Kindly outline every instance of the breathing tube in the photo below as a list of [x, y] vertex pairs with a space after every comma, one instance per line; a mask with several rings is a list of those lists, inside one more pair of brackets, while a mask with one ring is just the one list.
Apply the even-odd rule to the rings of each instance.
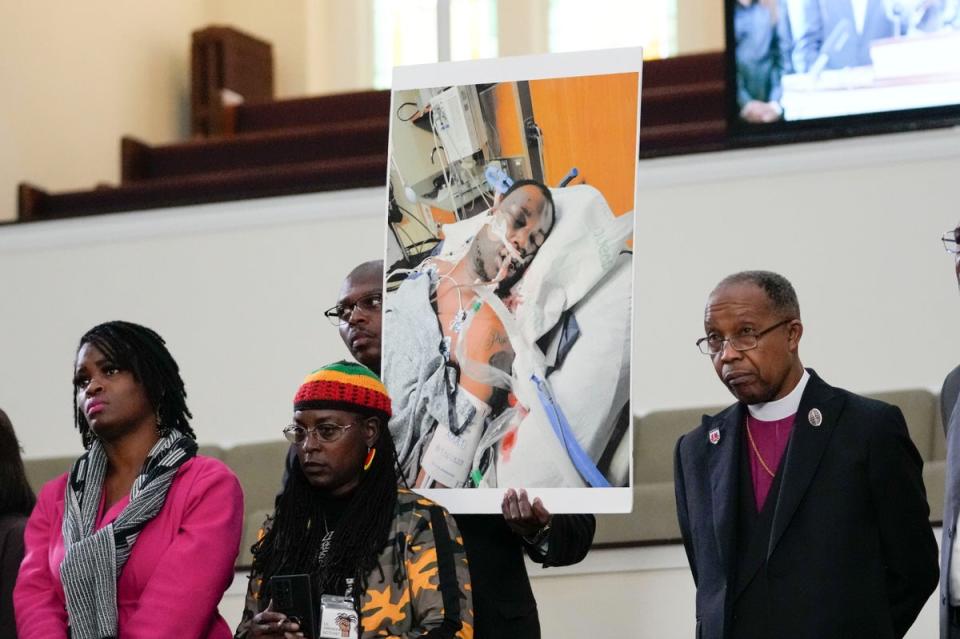
[[[555, 435], [578, 473], [587, 485], [594, 487], [610, 487], [609, 483], [577, 440], [562, 409], [556, 399], [546, 376], [546, 364], [542, 353], [525, 338], [515, 318], [500, 298], [493, 293], [499, 283], [508, 273], [511, 260], [505, 260], [492, 282], [459, 285], [473, 290], [477, 297], [465, 311], [458, 327], [459, 338], [454, 353], [461, 372], [481, 383], [512, 392], [526, 405], [539, 401]], [[511, 373], [482, 362], [469, 359], [466, 350], [466, 337], [469, 333], [473, 320], [483, 304], [488, 304], [502, 323], [515, 353], [514, 370], [525, 369], [532, 372], [528, 377], [524, 374], [530, 385], [525, 389], [520, 388]], [[498, 443], [522, 417], [518, 408], [510, 407], [490, 421], [481, 436], [476, 439], [476, 432], [469, 438], [474, 454], [471, 477], [478, 484], [477, 469], [484, 452]], [[523, 257], [506, 237], [506, 221], [501, 213], [494, 212], [485, 224], [501, 243], [510, 259], [522, 264]]]
[[[527, 364], [532, 371], [530, 379], [536, 389], [536, 393], [554, 432], [575, 468], [586, 483], [593, 487], [610, 487], [609, 483], [578, 442], [561, 407], [557, 401], [547, 380], [545, 371], [546, 367], [543, 356], [533, 345], [526, 342], [522, 337], [515, 319], [500, 299], [492, 293], [488, 286], [476, 286], [475, 290], [480, 298], [491, 307], [501, 321], [518, 358], [529, 358]], [[457, 354], [463, 370], [469, 370], [470, 375], [487, 373], [490, 380], [500, 381], [504, 379], [495, 374], [506, 375], [501, 371], [489, 366], [467, 360], [462, 344], [464, 340], [459, 340], [457, 348]], [[490, 433], [490, 438], [497, 442], [506, 433]], [[481, 441], [480, 449], [491, 444], [485, 436]], [[497, 424], [503, 429], [504, 422]], [[508, 376], [512, 386], [513, 378]]]

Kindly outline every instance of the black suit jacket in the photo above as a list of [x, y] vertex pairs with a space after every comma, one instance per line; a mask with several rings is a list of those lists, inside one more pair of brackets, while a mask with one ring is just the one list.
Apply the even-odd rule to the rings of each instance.
[[[782, 477], [774, 513], [768, 551], [741, 572], [765, 570], [767, 608], [757, 612], [772, 621], [777, 639], [804, 638], [882, 639], [903, 636], [938, 583], [937, 546], [928, 520], [929, 512], [921, 476], [922, 461], [907, 432], [902, 412], [896, 407], [829, 386], [811, 371], [779, 473]], [[746, 407], [737, 403], [713, 417], [704, 416], [701, 426], [679, 439], [675, 453], [675, 487], [680, 528], [696, 586], [697, 636], [706, 639], [729, 638], [733, 605], [750, 575], [733, 575], [737, 561], [738, 463]], [[822, 425], [813, 427], [808, 416], [814, 407], [822, 413]], [[715, 428], [720, 435], [716, 444], [710, 443], [710, 434]]]
[[552, 518], [546, 556], [542, 555], [511, 531], [501, 515], [454, 515], [464, 543], [470, 570], [474, 609], [475, 639], [540, 639], [540, 629], [536, 603], [530, 584], [523, 557], [525, 552], [536, 562], [549, 566], [571, 565], [582, 560], [591, 546], [595, 530], [595, 519], [593, 515], [557, 515]]

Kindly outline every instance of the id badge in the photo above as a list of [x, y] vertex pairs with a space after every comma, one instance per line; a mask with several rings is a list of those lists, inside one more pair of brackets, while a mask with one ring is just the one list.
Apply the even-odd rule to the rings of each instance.
[[464, 485], [469, 475], [483, 430], [482, 415], [478, 414], [478, 417], [469, 423], [459, 436], [453, 434], [445, 424], [438, 423], [433, 437], [422, 457], [421, 466], [431, 477], [448, 487], [460, 487]]
[[358, 615], [354, 608], [353, 598], [323, 594], [321, 598], [321, 617], [319, 633], [319, 639], [359, 639], [358, 626]]

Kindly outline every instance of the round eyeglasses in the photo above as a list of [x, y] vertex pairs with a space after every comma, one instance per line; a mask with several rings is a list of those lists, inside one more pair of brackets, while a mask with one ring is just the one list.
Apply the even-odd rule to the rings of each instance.
[[757, 348], [760, 338], [775, 329], [788, 323], [793, 321], [792, 317], [777, 323], [761, 331], [744, 333], [726, 338], [716, 335], [712, 335], [701, 338], [697, 340], [696, 344], [703, 354], [711, 356], [715, 356], [719, 354], [723, 351], [725, 343], [729, 343], [732, 348], [737, 351], [745, 351]]
[[349, 322], [354, 312], [359, 310], [367, 314], [380, 314], [382, 306], [382, 293], [376, 292], [359, 298], [351, 304], [339, 304], [325, 311], [324, 316], [335, 326]]
[[355, 424], [342, 425], [334, 423], [321, 423], [311, 427], [304, 427], [297, 424], [292, 424], [283, 429], [284, 436], [290, 443], [301, 445], [307, 440], [308, 436], [321, 443], [331, 443], [335, 442], [341, 438], [346, 430], [354, 426]]

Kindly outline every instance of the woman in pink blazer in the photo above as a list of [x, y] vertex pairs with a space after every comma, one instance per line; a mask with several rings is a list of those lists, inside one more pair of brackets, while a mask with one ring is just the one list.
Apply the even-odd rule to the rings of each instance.
[[219, 460], [198, 456], [179, 369], [160, 336], [148, 328], [125, 322], [110, 322], [93, 328], [81, 338], [75, 365], [75, 417], [86, 451], [67, 473], [44, 486], [25, 530], [25, 554], [13, 595], [17, 627], [20, 639], [61, 639], [230, 638], [232, 634], [216, 607], [231, 581], [241, 535], [243, 506], [241, 489], [235, 475]]

